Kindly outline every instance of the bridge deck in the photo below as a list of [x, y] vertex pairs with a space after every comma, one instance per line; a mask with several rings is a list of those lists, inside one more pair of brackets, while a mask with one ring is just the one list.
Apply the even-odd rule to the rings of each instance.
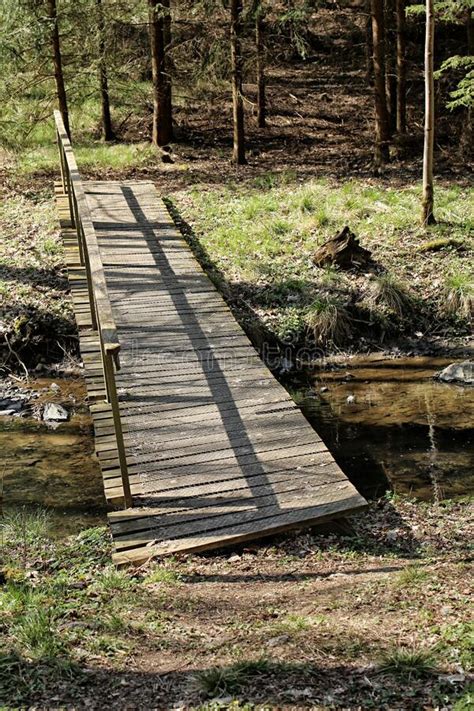
[[[151, 182], [86, 182], [86, 194], [100, 246], [109, 295], [121, 345], [121, 368], [116, 377], [135, 508], [109, 513], [117, 563], [139, 562], [153, 555], [212, 548], [346, 515], [364, 507], [365, 502], [343, 473], [288, 394], [267, 369], [176, 228]], [[90, 399], [103, 399], [99, 345], [88, 320], [87, 285], [70, 230], [64, 229], [69, 273]], [[97, 401], [93, 408], [97, 453], [100, 459], [106, 498], [116, 504], [123, 498], [110, 407]], [[63, 198], [58, 197], [59, 209], [67, 213]]]

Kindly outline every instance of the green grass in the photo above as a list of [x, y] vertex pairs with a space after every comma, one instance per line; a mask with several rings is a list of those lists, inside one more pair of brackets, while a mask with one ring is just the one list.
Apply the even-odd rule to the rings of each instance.
[[391, 274], [387, 273], [375, 277], [371, 282], [371, 299], [373, 303], [385, 306], [399, 317], [403, 317], [412, 308], [413, 300], [405, 284], [402, 283]]
[[0, 520], [0, 539], [5, 545], [10, 541], [16, 541], [26, 545], [30, 545], [44, 541], [51, 534], [51, 517], [46, 509], [30, 510], [26, 508], [9, 512], [5, 512]]
[[11, 633], [20, 648], [30, 659], [47, 660], [54, 659], [61, 655], [63, 647], [55, 627], [55, 617], [52, 607], [34, 607], [31, 609], [27, 609], [17, 620], [11, 629]]
[[263, 658], [253, 661], [240, 662], [228, 667], [215, 667], [201, 671], [194, 675], [194, 684], [197, 690], [208, 698], [235, 694], [240, 692], [245, 685], [258, 676], [272, 671], [274, 665], [269, 661]]
[[412, 649], [400, 647], [387, 652], [382, 658], [379, 667], [380, 673], [391, 673], [408, 680], [422, 678], [435, 672], [436, 665], [431, 652], [421, 649]]
[[420, 567], [415, 565], [409, 566], [399, 573], [396, 580], [396, 584], [401, 588], [410, 588], [416, 586], [425, 582], [428, 577], [428, 573]]
[[310, 306], [306, 315], [306, 323], [315, 341], [319, 344], [332, 344], [337, 345], [342, 344], [349, 338], [351, 331], [351, 319], [346, 306], [339, 297], [323, 295], [316, 300]]
[[472, 317], [474, 313], [474, 272], [469, 273], [458, 271], [449, 274], [445, 281], [445, 290], [446, 298], [445, 307], [447, 312], [452, 315], [468, 318]]
[[[156, 150], [148, 143], [137, 143], [129, 144], [125, 143], [105, 144], [99, 141], [76, 145], [73, 138], [73, 144], [78, 165], [80, 171], [124, 171], [128, 169], [135, 169], [155, 164], [157, 160]], [[19, 173], [25, 175], [33, 175], [38, 173], [59, 174], [57, 150], [52, 139], [49, 145], [26, 151], [17, 157], [15, 161], [15, 170]]]
[[292, 635], [309, 630], [320, 625], [325, 621], [325, 617], [322, 615], [315, 616], [307, 615], [303, 615], [295, 613], [289, 614], [272, 626], [272, 632], [278, 632]]
[[130, 576], [124, 571], [118, 570], [114, 567], [111, 566], [100, 572], [96, 579], [96, 584], [97, 588], [105, 592], [128, 591], [132, 586], [132, 582]]
[[178, 585], [181, 581], [181, 576], [175, 571], [170, 569], [159, 567], [157, 567], [152, 570], [148, 574], [144, 580], [145, 584], [153, 584], [162, 583], [170, 585]]
[[[446, 296], [440, 280], [452, 273], [465, 273], [472, 255], [472, 231], [474, 224], [474, 191], [466, 188], [437, 188], [437, 225], [430, 229], [430, 240], [449, 240], [460, 249], [440, 249], [428, 254], [420, 252], [420, 246], [426, 244], [426, 232], [418, 223], [420, 186], [390, 188], [353, 179], [343, 182], [320, 179], [291, 183], [291, 176], [268, 173], [248, 184], [212, 188], [195, 185], [191, 191], [173, 196], [175, 206], [193, 227], [202, 249], [238, 295], [242, 294], [268, 328], [284, 340], [299, 340], [306, 327], [319, 343], [345, 343], [349, 334], [362, 332], [368, 315], [384, 329], [401, 327], [399, 322], [411, 323], [413, 331], [421, 330], [427, 312], [436, 314], [438, 322], [448, 324], [445, 305]], [[320, 269], [311, 263], [315, 249], [347, 223], [386, 273], [372, 279], [361, 275], [356, 285], [351, 274], [329, 269]], [[467, 329], [467, 308], [460, 311], [461, 328]], [[349, 302], [355, 304], [346, 315], [344, 306]], [[349, 323], [349, 315], [356, 317]]]

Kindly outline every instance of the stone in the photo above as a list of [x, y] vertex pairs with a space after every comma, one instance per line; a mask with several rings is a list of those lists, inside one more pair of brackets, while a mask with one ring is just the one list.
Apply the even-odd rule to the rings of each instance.
[[57, 383], [53, 382], [50, 386], [50, 390], [57, 393], [60, 392], [60, 387]]
[[458, 383], [466, 385], [474, 385], [474, 362], [470, 361], [464, 361], [460, 363], [452, 363], [436, 375], [435, 378], [443, 382], [450, 383]]
[[67, 410], [63, 407], [54, 403], [45, 404], [42, 417], [44, 421], [56, 421], [54, 422], [63, 421], [67, 421], [69, 416]]

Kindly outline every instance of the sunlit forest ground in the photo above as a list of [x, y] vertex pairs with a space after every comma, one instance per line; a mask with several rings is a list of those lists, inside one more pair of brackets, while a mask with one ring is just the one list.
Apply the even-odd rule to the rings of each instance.
[[[394, 146], [392, 162], [381, 176], [374, 176], [372, 168], [372, 128], [366, 116], [371, 99], [357, 71], [343, 75], [330, 96], [324, 88], [333, 75], [318, 79], [307, 64], [272, 71], [269, 82], [270, 112], [268, 130], [257, 130], [250, 110], [248, 117], [248, 166], [237, 169], [230, 164], [230, 126], [224, 112], [177, 100], [176, 135], [171, 164], [162, 163], [159, 154], [144, 139], [150, 118], [145, 106], [136, 105], [149, 117], [139, 123], [137, 114], [120, 107], [121, 95], [115, 95], [114, 119], [122, 128], [122, 140], [106, 146], [97, 136], [100, 119], [98, 103], [92, 99], [72, 109], [73, 140], [80, 169], [87, 179], [148, 179], [154, 181], [179, 225], [244, 324], [256, 325], [277, 340], [325, 349], [368, 350], [397, 343], [397, 347], [424, 352], [449, 342], [462, 345], [470, 334], [474, 288], [473, 281], [474, 191], [469, 180], [469, 167], [463, 167], [454, 150], [448, 161], [446, 149], [439, 152], [435, 203], [438, 224], [428, 229], [420, 227], [421, 143], [419, 133], [412, 137], [410, 146]], [[67, 349], [74, 348], [72, 315], [64, 293], [66, 286], [61, 269], [61, 251], [51, 198], [53, 181], [58, 178], [58, 162], [51, 119], [36, 125], [17, 147], [2, 152], [2, 190], [5, 197], [0, 210], [2, 229], [8, 237], [1, 248], [2, 289], [6, 303], [5, 319], [15, 344], [24, 345], [26, 313], [30, 331], [53, 353], [54, 347], [47, 335], [56, 332]], [[322, 269], [311, 263], [315, 249], [347, 225], [373, 254], [373, 268], [349, 273], [330, 267]], [[207, 88], [219, 97], [220, 87]], [[285, 85], [293, 86], [289, 100]], [[440, 142], [452, 140], [442, 132]]]

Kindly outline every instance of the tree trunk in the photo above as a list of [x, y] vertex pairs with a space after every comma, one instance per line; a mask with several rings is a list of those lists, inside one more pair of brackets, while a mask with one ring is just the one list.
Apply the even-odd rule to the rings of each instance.
[[427, 225], [435, 223], [434, 210], [433, 171], [434, 151], [435, 100], [434, 77], [434, 36], [435, 32], [434, 11], [434, 0], [426, 0], [425, 58], [425, 111], [424, 134], [423, 175], [422, 218], [422, 224]]
[[384, 14], [383, 0], [371, 0], [372, 29], [373, 45], [373, 63], [375, 106], [375, 167], [378, 168], [389, 161], [389, 141], [390, 135], [385, 80]]
[[236, 164], [241, 165], [246, 163], [245, 149], [244, 111], [242, 93], [242, 71], [243, 59], [241, 51], [241, 26], [242, 0], [231, 0], [231, 55], [232, 77], [233, 113], [233, 160]]
[[246, 164], [245, 149], [244, 110], [242, 92], [242, 75], [243, 59], [241, 49], [241, 28], [242, 0], [231, 0], [231, 54], [232, 76], [233, 112], [233, 159], [236, 164]]
[[113, 130], [111, 118], [107, 69], [105, 55], [105, 23], [102, 5], [102, 0], [96, 0], [98, 15], [98, 30], [99, 68], [99, 78], [101, 102], [102, 114], [102, 133], [105, 141], [110, 141], [115, 139], [115, 135]]
[[163, 30], [165, 53], [165, 98], [166, 114], [168, 118], [169, 130], [169, 141], [173, 140], [172, 104], [172, 87], [170, 65], [171, 65], [169, 53], [170, 53], [172, 39], [171, 20], [171, 15], [170, 0], [168, 0], [167, 5], [168, 11], [164, 19], [164, 25]]
[[365, 48], [366, 70], [366, 81], [369, 86], [372, 84], [373, 72], [373, 54], [372, 31], [372, 22], [370, 0], [366, 0], [365, 11], [366, 11], [365, 34]]
[[397, 58], [396, 62], [397, 70], [397, 98], [396, 121], [396, 129], [399, 134], [406, 134], [406, 18], [405, 14], [406, 0], [396, 0], [397, 44]]
[[51, 25], [51, 44], [54, 69], [55, 82], [59, 108], [67, 134], [70, 138], [70, 130], [68, 108], [62, 65], [62, 61], [58, 23], [56, 0], [47, 0], [46, 5], [48, 15]]
[[385, 76], [386, 86], [387, 106], [389, 117], [389, 124], [390, 136], [396, 131], [397, 92], [397, 83], [396, 62], [397, 58], [396, 47], [396, 37], [395, 4], [395, 0], [385, 0], [385, 43], [386, 57]]
[[[474, 114], [472, 106], [468, 106], [465, 113], [465, 119], [461, 139], [461, 155], [466, 161], [471, 162], [474, 157]], [[470, 7], [467, 11], [466, 20], [467, 42], [467, 52], [468, 56], [474, 56], [474, 19]]]
[[264, 42], [263, 40], [264, 30], [263, 10], [261, 2], [259, 2], [255, 14], [255, 30], [256, 54], [257, 94], [257, 124], [259, 128], [265, 128], [266, 124], [266, 98], [265, 67]]
[[169, 76], [166, 71], [166, 48], [165, 27], [168, 20], [165, 15], [169, 15], [170, 0], [148, 0], [149, 22], [149, 31], [151, 55], [153, 94], [153, 115], [152, 142], [158, 146], [166, 146], [172, 139], [172, 116], [170, 94], [170, 83]]

